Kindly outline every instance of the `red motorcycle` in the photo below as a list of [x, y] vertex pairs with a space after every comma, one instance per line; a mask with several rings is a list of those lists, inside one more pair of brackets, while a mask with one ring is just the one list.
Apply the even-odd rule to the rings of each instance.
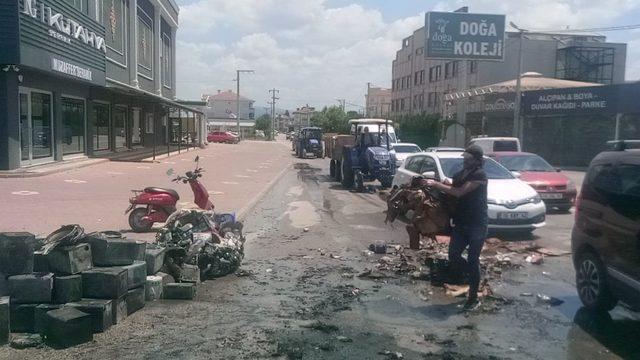
[[[134, 196], [129, 199], [130, 205], [125, 214], [130, 212], [129, 219], [129, 224], [135, 232], [144, 232], [150, 230], [154, 223], [165, 223], [170, 214], [176, 211], [176, 206], [179, 196], [175, 190], [155, 187], [148, 187], [143, 190], [132, 190]], [[189, 171], [183, 176], [179, 175], [171, 181], [177, 182], [181, 182], [189, 184], [194, 194], [194, 201], [201, 209], [210, 211], [214, 209], [214, 206], [209, 199], [209, 194], [203, 184], [198, 180], [204, 171], [199, 165], [199, 157], [195, 157], [196, 167], [194, 171]], [[168, 176], [174, 174], [172, 169], [167, 172]]]

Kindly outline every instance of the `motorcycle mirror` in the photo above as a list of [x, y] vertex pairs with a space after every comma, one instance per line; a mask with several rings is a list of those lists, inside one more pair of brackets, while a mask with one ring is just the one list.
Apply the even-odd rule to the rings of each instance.
[[166, 175], [168, 176], [172, 176], [175, 172], [173, 168], [169, 168], [171, 169], [167, 170]]

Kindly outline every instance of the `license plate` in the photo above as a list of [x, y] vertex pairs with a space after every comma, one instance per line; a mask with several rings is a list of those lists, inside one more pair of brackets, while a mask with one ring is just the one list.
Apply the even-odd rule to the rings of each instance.
[[527, 219], [528, 217], [528, 213], [526, 212], [502, 212], [498, 213], [498, 218], [501, 219], [515, 220], [522, 219]]
[[561, 199], [563, 198], [563, 194], [561, 193], [540, 193], [540, 197], [543, 199]]

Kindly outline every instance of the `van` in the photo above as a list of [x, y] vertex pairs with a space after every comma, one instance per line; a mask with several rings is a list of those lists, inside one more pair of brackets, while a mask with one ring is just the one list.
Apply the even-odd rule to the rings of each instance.
[[518, 138], [512, 137], [476, 137], [478, 138], [473, 138], [469, 141], [469, 145], [477, 145], [483, 149], [484, 153], [489, 153], [505, 151], [518, 152], [522, 151], [520, 142]]

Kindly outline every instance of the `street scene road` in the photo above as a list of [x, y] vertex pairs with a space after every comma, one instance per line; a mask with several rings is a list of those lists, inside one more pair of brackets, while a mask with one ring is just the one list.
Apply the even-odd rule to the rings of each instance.
[[[322, 159], [294, 160], [280, 144], [247, 144], [233, 150], [243, 153], [253, 147], [262, 146], [289, 156], [276, 158], [286, 169], [275, 185], [246, 217], [246, 254], [240, 273], [201, 284], [195, 301], [168, 305], [167, 300], [151, 303], [113, 330], [97, 335], [94, 342], [53, 353], [47, 349], [16, 350], [3, 348], [0, 352], [1, 359], [43, 359], [50, 358], [71, 359], [104, 357], [135, 358], [203, 358], [366, 359], [385, 358], [389, 354], [400, 354], [407, 359], [583, 359], [592, 358], [607, 359], [634, 358], [640, 355], [636, 347], [627, 345], [636, 331], [639, 318], [620, 306], [607, 317], [597, 318], [582, 309], [574, 288], [574, 273], [569, 256], [546, 256], [541, 266], [528, 263], [523, 259], [528, 253], [510, 254], [517, 266], [504, 268], [500, 275], [485, 273], [494, 294], [478, 312], [462, 313], [459, 306], [464, 300], [446, 295], [444, 289], [425, 280], [413, 279], [405, 272], [387, 272], [380, 278], [357, 277], [364, 271], [386, 261], [398, 262], [398, 255], [375, 255], [363, 253], [371, 243], [381, 242], [406, 248], [408, 240], [402, 224], [384, 225], [385, 204], [378, 192], [355, 193], [332, 181], [328, 175], [327, 161]], [[549, 214], [547, 226], [535, 232], [532, 240], [564, 250], [569, 249], [569, 234], [573, 221], [572, 214]], [[539, 293], [563, 300], [561, 305], [552, 307], [535, 299]], [[226, 172], [230, 179], [245, 172], [245, 165]], [[277, 176], [275, 171], [268, 175], [261, 173], [261, 183], [268, 183]], [[218, 181], [212, 181], [210, 173], [207, 185], [215, 189]], [[417, 253], [404, 248], [404, 255], [415, 257]], [[104, 171], [98, 165], [82, 171]], [[510, 239], [509, 243], [519, 243], [520, 239]]]

